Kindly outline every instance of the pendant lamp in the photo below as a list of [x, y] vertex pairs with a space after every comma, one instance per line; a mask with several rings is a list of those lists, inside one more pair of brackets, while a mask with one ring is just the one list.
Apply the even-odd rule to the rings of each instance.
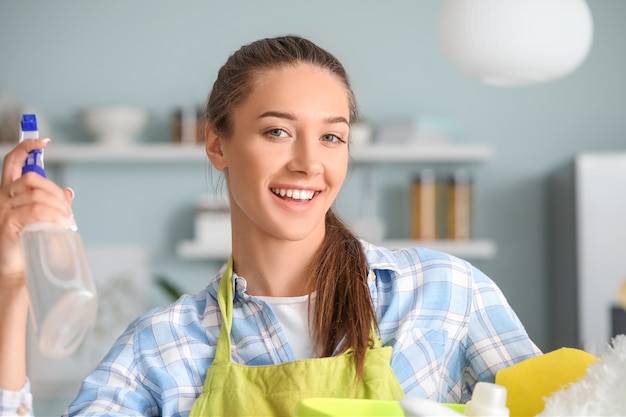
[[506, 86], [519, 86], [543, 83], [561, 78], [571, 73], [583, 63], [591, 48], [593, 33], [593, 20], [586, 0], [444, 0], [439, 23], [439, 35], [444, 55], [459, 69], [489, 85]]

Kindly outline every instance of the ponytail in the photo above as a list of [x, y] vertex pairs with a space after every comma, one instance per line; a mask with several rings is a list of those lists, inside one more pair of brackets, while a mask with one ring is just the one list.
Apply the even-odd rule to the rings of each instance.
[[323, 357], [331, 356], [341, 343], [339, 353], [352, 349], [358, 383], [363, 375], [366, 352], [373, 342], [370, 338], [372, 326], [377, 324], [367, 281], [369, 270], [364, 251], [358, 239], [340, 220], [331, 209], [326, 214], [326, 235], [325, 240], [313, 264], [310, 284], [311, 290], [316, 291], [315, 314], [311, 321], [311, 326], [318, 353]]

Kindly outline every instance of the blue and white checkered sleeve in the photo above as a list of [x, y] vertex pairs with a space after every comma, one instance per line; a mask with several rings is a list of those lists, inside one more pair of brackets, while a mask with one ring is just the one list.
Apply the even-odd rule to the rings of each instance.
[[158, 407], [152, 395], [146, 388], [142, 381], [145, 379], [145, 373], [141, 371], [141, 364], [137, 363], [135, 351], [139, 348], [136, 344], [137, 328], [131, 324], [128, 329], [116, 342], [112, 348], [95, 370], [84, 381], [77, 397], [67, 409], [65, 416], [99, 416], [103, 415], [112, 416], [135, 416], [158, 415]]
[[30, 384], [28, 380], [22, 389], [17, 391], [3, 390], [0, 389], [0, 416], [23, 416], [32, 415], [32, 396], [30, 392]]
[[478, 269], [473, 268], [473, 290], [471, 314], [469, 323], [467, 345], [467, 357], [471, 368], [477, 381], [493, 381], [498, 370], [512, 365], [528, 358], [540, 355], [541, 352], [529, 337], [523, 325], [496, 284]]

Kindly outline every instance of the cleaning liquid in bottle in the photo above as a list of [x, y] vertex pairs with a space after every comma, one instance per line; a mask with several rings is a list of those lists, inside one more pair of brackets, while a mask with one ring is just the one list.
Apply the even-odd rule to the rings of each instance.
[[[93, 282], [82, 240], [75, 228], [61, 226], [54, 223], [39, 222], [25, 225], [20, 235], [27, 286], [30, 298], [30, 311], [39, 350], [45, 357], [60, 358], [70, 355], [78, 348], [95, 324], [98, 303], [96, 289]], [[30, 152], [23, 165], [22, 174], [34, 172], [46, 177], [43, 162], [43, 148]], [[25, 113], [22, 117], [20, 142], [27, 139], [38, 139], [38, 134], [36, 115]]]

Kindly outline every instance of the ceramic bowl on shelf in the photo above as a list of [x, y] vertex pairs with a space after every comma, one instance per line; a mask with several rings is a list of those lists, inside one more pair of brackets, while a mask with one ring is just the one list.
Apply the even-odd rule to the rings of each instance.
[[83, 121], [86, 128], [95, 136], [96, 142], [111, 145], [122, 145], [130, 143], [134, 141], [137, 134], [144, 128], [148, 118], [147, 111], [141, 108], [126, 106], [111, 106], [107, 107], [99, 107], [88, 109], [83, 113]]

